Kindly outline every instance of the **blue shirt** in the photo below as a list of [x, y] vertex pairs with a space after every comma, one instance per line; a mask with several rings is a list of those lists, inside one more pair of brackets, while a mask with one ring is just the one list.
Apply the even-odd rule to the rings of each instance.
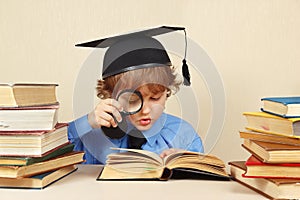
[[[175, 116], [163, 113], [150, 129], [142, 132], [147, 141], [142, 147], [142, 149], [151, 151], [160, 154], [164, 150], [171, 148], [185, 149], [186, 150], [204, 153], [202, 142], [199, 136], [192, 126], [187, 122]], [[105, 164], [107, 155], [115, 151], [110, 149], [111, 147], [124, 148], [128, 148], [127, 144], [128, 136], [126, 135], [120, 139], [110, 139], [104, 135], [101, 129], [93, 129], [88, 122], [87, 115], [86, 115], [70, 123], [68, 129], [68, 136], [70, 141], [75, 145], [74, 150], [85, 152], [85, 156], [86, 164]]]

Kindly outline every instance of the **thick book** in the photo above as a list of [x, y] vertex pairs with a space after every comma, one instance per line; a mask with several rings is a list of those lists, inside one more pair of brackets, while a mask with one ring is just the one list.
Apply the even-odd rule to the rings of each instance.
[[246, 118], [247, 121], [246, 128], [252, 130], [265, 133], [281, 135], [296, 136], [300, 137], [300, 118], [285, 118], [263, 112], [244, 112], [243, 114]]
[[300, 179], [295, 179], [283, 178], [285, 179], [277, 178], [247, 178], [243, 176], [246, 170], [245, 161], [231, 161], [233, 162], [229, 162], [230, 168], [230, 173], [234, 180], [235, 180], [245, 186], [271, 199], [299, 199], [300, 197], [300, 188], [299, 190]]
[[0, 188], [9, 188], [16, 189], [14, 188], [23, 189], [43, 189], [56, 182], [76, 171], [77, 169], [76, 165], [72, 165], [64, 167], [55, 170], [44, 173], [29, 177], [25, 178], [6, 178], [0, 177]]
[[176, 152], [169, 155], [163, 159], [155, 153], [146, 150], [128, 149], [114, 149], [116, 150], [120, 150], [120, 152], [109, 154], [106, 164], [102, 169], [97, 179], [98, 181], [111, 180], [167, 180], [171, 178], [176, 179], [199, 179], [222, 180], [229, 180], [229, 176], [226, 172], [225, 165], [223, 161], [215, 156], [211, 155], [207, 155], [195, 152], [185, 151]]
[[291, 145], [295, 145], [300, 146], [300, 137], [291, 136], [287, 136], [271, 134], [254, 131], [248, 130], [241, 130], [240, 132], [239, 130], [240, 138], [266, 142], [275, 143], [286, 144]]
[[281, 116], [282, 117], [288, 118], [292, 117], [296, 117], [300, 118], [300, 96], [289, 96], [285, 97], [266, 97], [261, 99], [261, 100], [263, 103], [262, 110], [269, 113]]
[[11, 131], [46, 130], [52, 130], [58, 122], [58, 113], [59, 103], [54, 105], [45, 106], [23, 107], [14, 107], [6, 108], [0, 107], [0, 131]]
[[272, 164], [264, 163], [260, 160], [254, 156], [253, 155], [249, 157], [245, 163], [246, 167], [246, 171], [244, 175], [245, 177], [260, 178], [296, 178], [300, 179], [300, 163], [286, 163]]
[[29, 156], [34, 157], [32, 156], [38, 157], [43, 155], [47, 152], [69, 142], [68, 138], [67, 129], [68, 123], [57, 123], [53, 130], [45, 131], [35, 131], [37, 130], [29, 131], [0, 131], [0, 156]]
[[72, 152], [74, 149], [74, 144], [70, 143], [68, 143], [56, 149], [41, 157], [28, 157], [4, 156], [0, 156], [0, 166], [10, 165], [11, 166], [24, 166], [29, 165], [40, 162], [45, 161], [64, 154], [67, 153]]
[[300, 159], [300, 146], [282, 144], [265, 142], [246, 139], [244, 139], [242, 146], [247, 150], [253, 155], [254, 155], [263, 162], [266, 163], [299, 163]]
[[34, 83], [16, 83], [14, 84], [0, 84], [0, 107], [12, 107], [35, 106], [39, 106], [44, 105], [57, 104], [58, 103], [56, 95], [56, 89], [58, 85], [59, 84], [48, 84], [40, 83], [42, 84]]
[[0, 166], [0, 177], [13, 178], [28, 177], [50, 171], [66, 166], [81, 163], [84, 161], [83, 158], [84, 152], [74, 151], [73, 152], [67, 153], [49, 160], [44, 161], [36, 163], [31, 165], [23, 166]]

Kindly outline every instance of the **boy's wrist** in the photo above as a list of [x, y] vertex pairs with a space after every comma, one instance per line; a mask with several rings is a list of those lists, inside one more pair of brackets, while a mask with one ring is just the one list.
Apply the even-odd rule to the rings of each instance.
[[101, 127], [96, 121], [95, 117], [95, 113], [93, 111], [89, 113], [88, 112], [87, 120], [88, 118], [88, 122], [93, 129], [100, 128]]

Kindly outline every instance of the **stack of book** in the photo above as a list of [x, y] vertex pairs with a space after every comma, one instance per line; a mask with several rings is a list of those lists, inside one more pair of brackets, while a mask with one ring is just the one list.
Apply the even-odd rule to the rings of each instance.
[[277, 199], [296, 199], [300, 198], [300, 110], [300, 97], [269, 97], [261, 99], [263, 103], [260, 112], [247, 112], [243, 113], [247, 122], [245, 130], [239, 132], [240, 136], [243, 140], [242, 147], [252, 155], [245, 161], [233, 161], [229, 163], [231, 171], [231, 175], [239, 182], [269, 197]]
[[0, 187], [9, 188], [32, 188], [41, 189], [62, 178], [73, 172], [77, 169], [76, 164], [83, 162], [83, 152], [78, 152], [73, 150], [74, 146], [68, 140], [67, 129], [68, 123], [58, 123], [58, 115], [59, 103], [56, 97], [56, 92], [57, 84], [0, 84]]

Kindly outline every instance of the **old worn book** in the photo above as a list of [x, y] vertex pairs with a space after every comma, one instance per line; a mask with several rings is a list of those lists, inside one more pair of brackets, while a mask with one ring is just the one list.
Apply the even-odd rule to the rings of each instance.
[[245, 177], [264, 178], [296, 178], [300, 179], [300, 163], [286, 163], [272, 164], [264, 163], [254, 156], [252, 154], [247, 160], [245, 164], [246, 166], [246, 171], [244, 175]]
[[59, 103], [54, 105], [45, 106], [23, 107], [12, 107], [6, 108], [0, 107], [0, 131], [18, 131], [41, 130], [52, 130], [58, 122], [58, 115]]
[[47, 131], [39, 131], [35, 130], [31, 131], [0, 131], [0, 156], [21, 156], [40, 157], [46, 153], [60, 146], [69, 142], [67, 133], [67, 129], [68, 123], [57, 123], [54, 129]]
[[40, 157], [32, 157], [14, 156], [0, 156], [0, 166], [10, 165], [11, 166], [22, 166], [29, 165], [40, 162], [45, 161], [64, 154], [67, 153], [72, 152], [74, 148], [74, 144], [70, 143], [67, 143], [64, 145], [54, 149], [47, 154], [44, 155]]
[[12, 178], [29, 177], [34, 175], [39, 174], [57, 169], [65, 166], [77, 164], [83, 162], [83, 158], [84, 152], [74, 151], [73, 152], [67, 153], [49, 160], [44, 161], [36, 163], [31, 165], [23, 166], [0, 166], [0, 177]]
[[246, 118], [247, 121], [246, 128], [252, 130], [260, 132], [268, 133], [272, 134], [283, 135], [296, 136], [300, 137], [300, 118], [285, 118], [263, 112], [244, 112], [243, 114]]
[[230, 173], [234, 180], [267, 197], [271, 199], [299, 199], [300, 197], [300, 179], [290, 179], [286, 178], [282, 179], [278, 178], [248, 178], [243, 176], [246, 170], [245, 161], [231, 161], [233, 162], [229, 162], [230, 168]]
[[242, 146], [252, 154], [259, 158], [262, 162], [267, 163], [299, 163], [300, 157], [300, 146], [282, 144], [265, 142], [246, 139], [244, 139]]
[[36, 175], [30, 177], [20, 178], [6, 178], [0, 177], [0, 188], [9, 188], [30, 189], [43, 189], [56, 182], [76, 171], [77, 169], [76, 165], [72, 165], [64, 167], [55, 170]]
[[159, 157], [156, 153], [144, 150], [130, 149], [114, 149], [116, 150], [120, 150], [120, 152], [109, 154], [106, 165], [105, 165], [98, 176], [97, 180], [168, 180], [169, 178], [180, 179], [188, 178], [189, 179], [200, 179], [223, 180], [229, 180], [229, 177], [225, 169], [225, 165], [223, 161], [215, 156], [211, 155], [206, 155], [196, 152], [184, 151], [173, 153], [163, 159]]
[[262, 110], [269, 113], [281, 116], [282, 117], [288, 118], [291, 117], [300, 117], [300, 96], [287, 96], [285, 97], [266, 97], [261, 99], [261, 100], [263, 103]]
[[300, 137], [291, 136], [287, 136], [271, 134], [254, 131], [248, 130], [241, 130], [240, 132], [239, 130], [240, 138], [247, 139], [249, 139], [258, 141], [262, 141], [266, 142], [275, 143], [285, 144], [292, 145], [300, 145]]
[[9, 84], [3, 83], [5, 84], [0, 84], [0, 107], [11, 107], [34, 106], [39, 106], [44, 105], [55, 104], [57, 103], [56, 90], [57, 84], [48, 84], [40, 83], [42, 84], [34, 83], [21, 83]]

